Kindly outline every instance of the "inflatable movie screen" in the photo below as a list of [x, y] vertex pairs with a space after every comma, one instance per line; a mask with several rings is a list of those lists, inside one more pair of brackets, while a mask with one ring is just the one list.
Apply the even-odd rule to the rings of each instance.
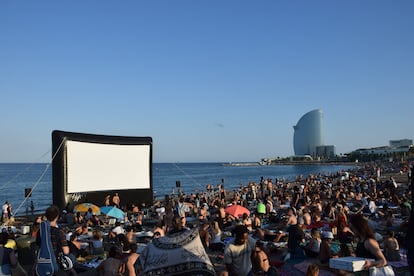
[[52, 132], [53, 160], [53, 204], [63, 208], [68, 205], [73, 208], [76, 204], [88, 202], [100, 206], [109, 205], [116, 205], [129, 207], [133, 204], [140, 206], [144, 203], [148, 206], [152, 204], [153, 198], [152, 173], [152, 137], [144, 137], [112, 136], [69, 132], [56, 130]]

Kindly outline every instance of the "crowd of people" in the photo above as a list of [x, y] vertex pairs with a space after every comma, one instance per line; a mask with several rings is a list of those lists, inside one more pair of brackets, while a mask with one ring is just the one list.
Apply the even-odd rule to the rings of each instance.
[[[368, 258], [363, 268], [382, 267], [391, 262], [401, 260], [401, 247], [407, 248], [407, 237], [412, 200], [411, 188], [412, 180], [408, 172], [408, 183], [398, 183], [391, 177], [384, 177], [382, 170], [400, 170], [391, 164], [367, 164], [354, 171], [325, 175], [298, 176], [295, 181], [287, 182], [282, 179], [261, 178], [235, 191], [226, 191], [223, 183], [206, 186], [206, 192], [165, 196], [164, 200], [157, 200], [151, 207], [134, 205], [127, 209], [125, 218], [109, 228], [106, 220], [90, 211], [82, 213], [66, 209], [61, 212], [54, 206], [47, 209], [44, 217], [38, 216], [32, 228], [33, 236], [39, 241], [38, 227], [43, 219], [51, 222], [53, 246], [56, 256], [61, 251], [72, 258], [74, 263], [86, 255], [101, 255], [106, 251], [106, 256], [92, 272], [100, 275], [128, 275], [183, 274], [188, 273], [203, 275], [278, 275], [284, 264], [309, 259], [315, 260], [316, 265], [308, 266], [307, 275], [317, 275], [322, 268], [337, 274], [347, 273], [329, 268], [329, 258], [353, 256]], [[147, 244], [143, 250], [137, 250], [137, 231], [150, 230], [141, 242]], [[236, 215], [226, 211], [231, 205], [240, 205], [247, 211]], [[60, 271], [58, 275], [73, 275], [84, 273], [76, 266], [68, 271]], [[89, 236], [87, 249], [78, 238], [83, 236]], [[110, 202], [108, 197], [108, 205], [114, 204], [120, 207], [120, 199]], [[0, 253], [6, 242], [0, 238]], [[9, 262], [13, 267], [15, 258], [10, 254]], [[218, 260], [209, 260], [213, 251]], [[219, 260], [225, 264], [221, 267], [214, 266]]]

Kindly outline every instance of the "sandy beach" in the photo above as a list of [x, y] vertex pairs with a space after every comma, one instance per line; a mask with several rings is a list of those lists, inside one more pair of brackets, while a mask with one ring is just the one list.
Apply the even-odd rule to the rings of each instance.
[[[121, 225], [124, 231], [134, 225], [133, 231], [137, 242], [143, 246], [154, 238], [149, 236], [142, 239], [143, 233], [153, 233], [159, 223], [167, 234], [172, 228], [168, 221], [174, 214], [175, 207], [182, 198], [186, 206], [185, 215], [187, 219], [186, 227], [191, 229], [198, 228], [201, 232], [203, 223], [217, 221], [220, 209], [224, 209], [231, 205], [238, 205], [243, 206], [250, 211], [250, 219], [254, 219], [258, 212], [258, 204], [261, 202], [269, 204], [265, 201], [270, 200], [272, 205], [266, 213], [260, 215], [261, 223], [259, 229], [251, 230], [250, 235], [257, 240], [265, 242], [270, 264], [276, 267], [281, 275], [305, 275], [308, 265], [317, 262], [317, 258], [288, 259], [280, 257], [285, 246], [278, 247], [274, 245], [288, 241], [284, 238], [276, 241], [275, 232], [285, 229], [284, 220], [289, 206], [297, 207], [297, 219], [306, 234], [317, 223], [312, 220], [308, 225], [303, 216], [306, 210], [314, 210], [320, 204], [322, 210], [329, 203], [335, 203], [332, 212], [338, 214], [337, 206], [349, 204], [348, 215], [356, 211], [351, 206], [359, 206], [356, 202], [363, 202], [375, 198], [376, 208], [375, 212], [370, 213], [368, 206], [363, 205], [360, 212], [364, 214], [374, 227], [375, 232], [384, 237], [386, 231], [392, 228], [398, 236], [400, 244], [402, 260], [394, 265], [395, 275], [409, 275], [405, 244], [406, 233], [405, 222], [408, 218], [401, 208], [412, 203], [411, 192], [408, 188], [409, 179], [407, 173], [401, 172], [398, 167], [381, 174], [380, 178], [376, 182], [375, 168], [371, 165], [367, 165], [358, 171], [352, 172], [348, 175], [342, 174], [328, 177], [320, 175], [303, 177], [289, 183], [278, 182], [267, 179], [266, 187], [270, 187], [271, 191], [263, 188], [263, 183], [251, 183], [239, 190], [227, 191], [214, 187], [210, 190], [196, 194], [177, 196], [155, 202], [153, 206], [131, 210], [125, 210], [128, 215], [127, 219], [123, 219]], [[32, 215], [28, 217], [16, 217], [10, 225], [15, 232], [17, 244], [22, 246], [18, 239], [27, 239], [37, 230], [34, 222], [37, 215]], [[205, 250], [217, 274], [225, 270], [224, 255], [224, 250], [214, 250], [206, 244]], [[231, 232], [235, 225], [244, 223], [241, 217], [226, 214], [227, 225], [221, 230], [223, 243], [230, 242]], [[109, 224], [109, 218], [101, 215], [102, 225], [88, 225], [89, 233], [96, 228], [108, 235], [116, 225]], [[337, 235], [336, 230], [335, 219], [324, 213], [318, 228], [331, 231]], [[69, 210], [62, 214], [59, 224], [66, 230], [75, 233], [84, 222], [78, 223], [68, 222], [65, 218]], [[28, 271], [32, 270], [33, 260], [29, 261], [22, 255], [33, 254], [21, 248], [16, 248], [20, 256], [22, 266]], [[383, 211], [386, 204], [395, 224], [386, 227], [386, 217]], [[85, 249], [85, 256], [79, 256], [80, 265], [92, 259], [89, 252]], [[95, 270], [82, 268], [78, 270], [78, 275], [94, 275]], [[23, 226], [29, 226], [31, 232], [24, 236], [20, 233]], [[331, 270], [321, 268], [321, 275], [336, 275]], [[294, 203], [295, 191], [300, 191], [299, 201]], [[207, 204], [207, 210], [203, 213], [203, 204]], [[88, 235], [88, 231], [79, 235]], [[106, 243], [111, 242], [107, 238]], [[398, 185], [392, 188], [394, 184]]]

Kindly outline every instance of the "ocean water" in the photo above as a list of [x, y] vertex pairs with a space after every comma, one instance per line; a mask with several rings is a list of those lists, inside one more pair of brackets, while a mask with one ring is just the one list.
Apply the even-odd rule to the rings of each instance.
[[[153, 178], [154, 196], [158, 198], [163, 198], [166, 194], [170, 194], [174, 190], [177, 194], [176, 181], [180, 181], [183, 192], [188, 193], [199, 191], [205, 191], [207, 184], [212, 184], [215, 188], [224, 181], [225, 190], [233, 190], [238, 189], [241, 185], [245, 186], [251, 181], [259, 182], [262, 175], [265, 178], [293, 180], [299, 175], [306, 176], [310, 174], [329, 174], [344, 170], [351, 170], [354, 166], [336, 165], [286, 165], [264, 166], [225, 166], [221, 163], [154, 163], [152, 176]], [[33, 164], [15, 163], [0, 163], [0, 202], [1, 206], [5, 201], [11, 202], [15, 215], [24, 215], [32, 200], [35, 207], [35, 211], [44, 211], [52, 202], [52, 167], [50, 164], [38, 163]], [[32, 188], [32, 196], [25, 201], [25, 188]]]

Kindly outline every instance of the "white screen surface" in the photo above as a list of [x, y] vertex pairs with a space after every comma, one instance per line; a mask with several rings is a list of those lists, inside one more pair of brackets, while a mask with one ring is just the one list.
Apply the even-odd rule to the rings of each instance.
[[68, 140], [65, 144], [66, 148], [67, 189], [67, 193], [74, 193], [94, 191], [118, 190], [131, 189], [150, 189], [150, 145], [127, 145], [107, 144], [73, 141]]

